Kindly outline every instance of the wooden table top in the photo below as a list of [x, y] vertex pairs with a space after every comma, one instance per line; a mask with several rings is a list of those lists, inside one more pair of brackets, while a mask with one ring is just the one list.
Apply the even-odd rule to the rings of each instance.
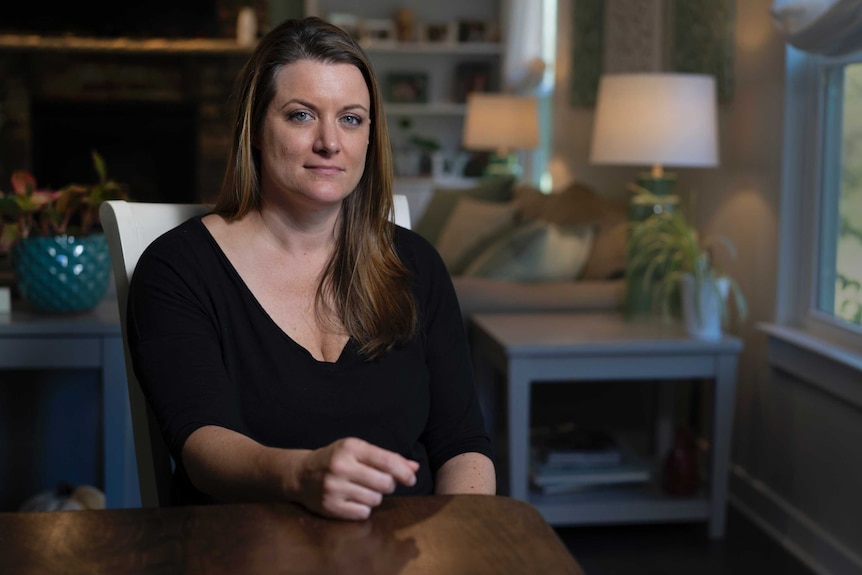
[[525, 503], [502, 496], [463, 495], [387, 498], [366, 522], [352, 522], [324, 519], [291, 504], [246, 504], [137, 509], [27, 513], [0, 513], [0, 571], [18, 574], [198, 574], [253, 575], [267, 573], [292, 574], [480, 574], [583, 574], [556, 534], [534, 508]]

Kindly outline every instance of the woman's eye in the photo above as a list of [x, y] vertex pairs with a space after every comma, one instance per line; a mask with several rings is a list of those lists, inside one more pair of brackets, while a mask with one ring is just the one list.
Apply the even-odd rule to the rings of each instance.
[[353, 115], [343, 116], [342, 121], [346, 124], [352, 126], [358, 126], [362, 124], [363, 120], [361, 117]]
[[294, 120], [296, 121], [303, 122], [311, 119], [311, 115], [305, 111], [294, 111], [288, 115], [290, 120]]

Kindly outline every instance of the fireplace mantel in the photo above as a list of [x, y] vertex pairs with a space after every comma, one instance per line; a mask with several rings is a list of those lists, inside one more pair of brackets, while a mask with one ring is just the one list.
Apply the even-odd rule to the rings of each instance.
[[48, 52], [69, 52], [150, 54], [154, 55], [161, 54], [245, 55], [251, 53], [253, 46], [240, 45], [232, 38], [203, 38], [181, 39], [149, 38], [96, 38], [73, 36], [53, 36], [6, 34], [0, 34], [0, 50]]

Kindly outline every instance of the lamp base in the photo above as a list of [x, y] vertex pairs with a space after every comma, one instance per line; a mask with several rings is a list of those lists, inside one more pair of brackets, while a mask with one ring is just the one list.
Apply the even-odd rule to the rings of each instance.
[[673, 210], [679, 203], [679, 197], [672, 192], [676, 183], [676, 175], [665, 172], [663, 176], [657, 178], [650, 173], [642, 173], [636, 183], [637, 192], [631, 200], [629, 207], [629, 220], [635, 222], [644, 220], [652, 214]]
[[488, 163], [483, 172], [482, 177], [489, 178], [503, 176], [514, 176], [519, 179], [523, 172], [522, 168], [518, 162], [517, 154], [513, 153], [505, 155], [501, 155], [497, 153], [493, 153], [489, 155]]
[[[666, 172], [660, 177], [656, 177], [651, 173], [647, 172], [640, 174], [636, 187], [637, 192], [631, 200], [629, 206], [629, 223], [633, 224], [644, 221], [653, 214], [672, 211], [676, 209], [679, 203], [679, 197], [672, 193], [676, 182], [676, 175]], [[631, 262], [637, 254], [637, 246], [629, 242], [627, 246], [626, 261], [626, 294], [624, 310], [627, 319], [634, 319], [655, 314], [652, 295], [643, 285], [643, 271], [632, 267]]]

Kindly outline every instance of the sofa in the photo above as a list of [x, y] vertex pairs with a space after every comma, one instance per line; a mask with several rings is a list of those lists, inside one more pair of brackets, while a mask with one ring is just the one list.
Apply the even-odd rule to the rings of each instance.
[[465, 322], [475, 313], [549, 311], [608, 311], [621, 309], [624, 299], [624, 279], [627, 226], [625, 205], [602, 196], [585, 184], [574, 183], [547, 194], [512, 177], [496, 177], [479, 181], [474, 187], [466, 189], [437, 188], [413, 228], [437, 248], [452, 277]]

